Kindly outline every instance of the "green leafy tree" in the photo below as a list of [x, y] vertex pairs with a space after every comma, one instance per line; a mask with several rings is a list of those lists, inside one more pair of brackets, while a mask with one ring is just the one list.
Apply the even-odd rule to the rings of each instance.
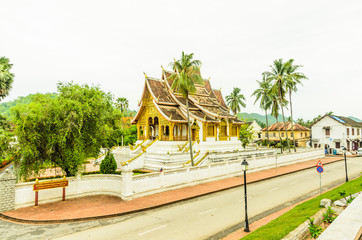
[[172, 62], [170, 64], [175, 73], [170, 76], [170, 79], [173, 80], [172, 89], [181, 94], [186, 101], [187, 118], [188, 124], [188, 130], [189, 144], [191, 163], [194, 167], [193, 153], [192, 149], [191, 134], [191, 130], [189, 114], [189, 106], [188, 99], [189, 95], [196, 93], [196, 89], [195, 84], [204, 84], [202, 77], [201, 79], [200, 71], [201, 61], [197, 60], [193, 60], [193, 53], [189, 54], [182, 53], [181, 60], [175, 60]]
[[105, 141], [108, 133], [107, 128], [107, 121], [109, 114], [113, 111], [111, 95], [105, 93], [95, 86], [81, 85], [70, 83], [59, 83], [57, 87], [59, 93], [58, 97], [54, 99], [40, 94], [34, 96], [33, 100], [30, 104], [17, 106], [13, 109], [14, 113], [15, 132], [18, 138], [20, 152], [20, 156], [17, 162], [20, 176], [26, 177], [33, 173], [38, 174], [42, 166], [49, 165], [58, 166], [65, 172], [67, 176], [72, 176], [77, 173], [85, 158], [91, 156], [97, 156], [101, 146], [105, 146]]
[[252, 95], [256, 97], [254, 104], [259, 101], [260, 102], [259, 105], [260, 108], [265, 111], [266, 124], [268, 147], [269, 145], [269, 132], [268, 128], [269, 126], [268, 121], [268, 117], [267, 110], [271, 108], [272, 103], [271, 99], [269, 95], [271, 87], [270, 83], [267, 79], [266, 75], [263, 75], [263, 77], [262, 81], [257, 81], [259, 88], [254, 91]]
[[306, 80], [308, 79], [303, 73], [299, 72], [297, 72], [299, 68], [303, 67], [300, 65], [293, 65], [295, 59], [291, 59], [285, 64], [287, 69], [286, 72], [287, 76], [286, 85], [287, 90], [289, 94], [290, 114], [291, 112], [290, 120], [287, 120], [291, 123], [292, 129], [293, 147], [295, 152], [296, 152], [295, 139], [294, 135], [293, 118], [292, 97], [292, 92], [297, 92], [297, 86], [298, 84], [302, 84], [301, 80]]
[[242, 124], [240, 128], [239, 140], [240, 140], [243, 147], [245, 149], [248, 144], [253, 140], [253, 127], [247, 124]]
[[241, 110], [240, 106], [244, 107], [244, 108], [246, 107], [244, 95], [240, 93], [240, 88], [233, 88], [233, 90], [231, 94], [227, 96], [226, 97], [227, 104], [230, 108], [231, 110], [234, 114], [235, 116]]
[[288, 67], [285, 63], [284, 64], [282, 59], [278, 59], [280, 60], [274, 60], [273, 64], [271, 67], [270, 65], [271, 71], [267, 71], [262, 74], [266, 75], [268, 81], [271, 81], [272, 87], [270, 93], [272, 95], [276, 95], [278, 98], [278, 100], [282, 114], [287, 142], [288, 140], [288, 149], [290, 153], [289, 140], [287, 133], [287, 130], [284, 111], [284, 103], [286, 100], [286, 94], [287, 82], [289, 78], [287, 76]]
[[0, 100], [5, 98], [8, 95], [10, 90], [11, 90], [14, 76], [14, 74], [10, 72], [12, 67], [8, 58], [4, 57], [0, 57]]
[[104, 159], [102, 161], [100, 165], [100, 172], [104, 174], [115, 174], [115, 173], [117, 169], [117, 164], [115, 160], [114, 155], [112, 153], [108, 152]]
[[11, 149], [11, 144], [13, 141], [13, 133], [9, 130], [11, 130], [11, 126], [6, 117], [0, 114], [0, 166], [3, 161], [10, 157], [11, 153], [10, 151]]
[[127, 99], [122, 97], [123, 98], [117, 98], [116, 102], [115, 106], [116, 104], [116, 107], [120, 109], [122, 114], [123, 114], [126, 109], [128, 109], [129, 105], [129, 103]]

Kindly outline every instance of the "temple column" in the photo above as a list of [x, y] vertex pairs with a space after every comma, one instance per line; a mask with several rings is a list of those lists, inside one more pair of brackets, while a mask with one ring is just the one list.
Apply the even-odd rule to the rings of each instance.
[[150, 134], [149, 133], [149, 122], [147, 117], [146, 127], [145, 132], [145, 139], [148, 139]]
[[174, 123], [170, 122], [169, 125], [169, 141], [173, 141], [174, 139], [173, 131], [174, 125]]
[[203, 123], [203, 141], [206, 141], [206, 139], [208, 128], [208, 124], [207, 123]]
[[231, 139], [232, 125], [233, 124], [229, 124], [229, 121], [227, 126], [228, 128], [228, 130], [229, 142]]
[[159, 123], [158, 127], [159, 125], [158, 138], [161, 142], [162, 138], [162, 128], [160, 127], [162, 127], [160, 123]]
[[140, 126], [137, 122], [137, 140], [140, 140]]
[[215, 124], [214, 130], [215, 136], [215, 141], [218, 141], [218, 132], [219, 124]]

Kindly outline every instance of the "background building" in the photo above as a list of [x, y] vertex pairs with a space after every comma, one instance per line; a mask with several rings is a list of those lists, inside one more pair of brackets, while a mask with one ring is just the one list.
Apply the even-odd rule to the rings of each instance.
[[349, 151], [356, 151], [360, 147], [362, 147], [362, 122], [358, 122], [352, 119], [347, 117], [339, 116], [325, 115], [317, 121], [312, 125], [312, 142], [314, 148], [318, 147], [322, 147], [327, 149], [331, 154], [335, 148], [338, 151], [345, 147]]

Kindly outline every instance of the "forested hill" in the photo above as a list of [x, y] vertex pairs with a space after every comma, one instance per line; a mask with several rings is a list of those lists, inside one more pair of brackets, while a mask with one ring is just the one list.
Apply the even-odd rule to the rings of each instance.
[[[266, 120], [265, 115], [263, 115], [256, 113], [239, 113], [238, 116], [239, 119], [242, 119], [247, 121], [251, 121], [256, 120], [261, 122], [265, 124], [266, 124]], [[268, 121], [269, 125], [272, 124], [276, 123], [276, 119], [269, 114], [268, 115]], [[278, 117], [278, 121], [281, 122], [283, 121], [283, 119], [281, 115]], [[287, 116], [285, 118], [287, 121]]]
[[[37, 94], [30, 94], [24, 97], [19, 97], [16, 99], [12, 101], [6, 102], [1, 102], [0, 105], [0, 114], [7, 115], [5, 116], [10, 116], [10, 109], [18, 104], [28, 104], [30, 103], [33, 96]], [[54, 98], [58, 95], [55, 93], [47, 93], [43, 95], [48, 95], [52, 98]]]

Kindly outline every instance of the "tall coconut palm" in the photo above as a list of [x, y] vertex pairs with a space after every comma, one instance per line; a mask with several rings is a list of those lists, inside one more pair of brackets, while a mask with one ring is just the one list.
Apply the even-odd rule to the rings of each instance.
[[121, 113], [122, 113], [128, 108], [129, 104], [128, 100], [125, 98], [117, 98], [116, 102], [115, 106], [116, 104], [116, 107], [120, 109]]
[[267, 79], [266, 75], [262, 75], [263, 77], [262, 81], [257, 81], [259, 88], [254, 91], [252, 95], [256, 97], [254, 104], [258, 101], [260, 102], [259, 107], [263, 110], [265, 111], [266, 123], [267, 135], [267, 137], [268, 147], [270, 143], [269, 138], [269, 133], [268, 126], [269, 128], [268, 121], [267, 110], [271, 107], [272, 103], [271, 99], [269, 96], [269, 92], [271, 87], [270, 83]]
[[283, 63], [283, 59], [278, 59], [280, 60], [274, 60], [273, 65], [274, 66], [270, 66], [271, 70], [272, 71], [267, 71], [262, 74], [266, 75], [268, 80], [272, 82], [271, 94], [273, 95], [277, 95], [279, 104], [282, 111], [282, 115], [283, 119], [287, 142], [288, 148], [289, 153], [290, 152], [289, 137], [288, 139], [286, 123], [285, 119], [284, 108], [283, 104], [286, 100], [285, 96], [286, 94], [286, 86], [288, 78], [287, 75], [287, 67], [285, 63]]
[[295, 140], [294, 133], [293, 117], [292, 100], [292, 92], [297, 92], [297, 85], [299, 84], [303, 85], [302, 84], [301, 80], [305, 80], [309, 79], [302, 73], [296, 71], [301, 67], [303, 66], [299, 65], [293, 65], [294, 59], [290, 59], [286, 64], [287, 71], [287, 78], [286, 85], [289, 95], [290, 112], [291, 114], [290, 118], [291, 118], [290, 122], [292, 127], [292, 131], [293, 143], [294, 152], [296, 152]]
[[271, 114], [274, 118], [275, 116], [278, 132], [279, 138], [281, 146], [281, 150], [283, 153], [282, 138], [281, 140], [280, 127], [278, 125], [279, 109], [280, 109], [279, 104], [278, 98], [275, 94], [273, 95], [269, 94], [271, 93], [270, 91], [268, 92], [271, 103]]
[[233, 88], [233, 90], [231, 94], [227, 96], [226, 95], [227, 104], [230, 108], [231, 110], [234, 114], [235, 116], [239, 111], [240, 113], [240, 106], [244, 107], [245, 109], [246, 105], [244, 101], [246, 100], [243, 94], [240, 93], [241, 90], [238, 88]]
[[191, 137], [191, 127], [190, 122], [189, 111], [188, 96], [192, 94], [196, 93], [196, 89], [195, 84], [203, 84], [203, 79], [201, 78], [200, 71], [201, 61], [197, 60], [193, 60], [193, 53], [189, 54], [182, 53], [181, 60], [175, 60], [172, 62], [170, 64], [173, 69], [175, 73], [170, 76], [170, 79], [173, 80], [172, 89], [181, 94], [186, 101], [188, 129], [189, 144], [191, 163], [193, 167], [194, 165]]
[[10, 90], [11, 90], [14, 76], [14, 74], [10, 72], [12, 65], [11, 63], [10, 65], [9, 59], [5, 57], [0, 57], [0, 100], [4, 98], [8, 95]]

